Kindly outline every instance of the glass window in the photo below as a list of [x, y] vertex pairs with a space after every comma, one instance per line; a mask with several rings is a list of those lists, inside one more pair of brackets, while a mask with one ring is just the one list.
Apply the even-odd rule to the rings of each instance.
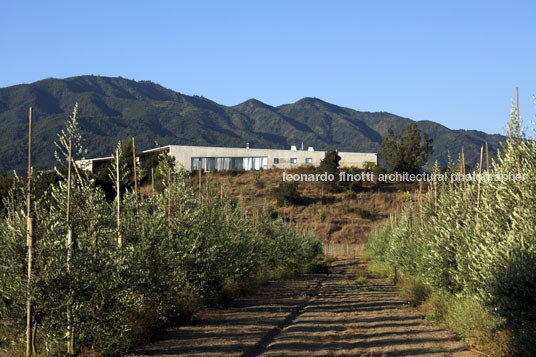
[[279, 164], [279, 159], [278, 158], [274, 158], [274, 164]]
[[243, 158], [241, 157], [234, 157], [232, 158], [231, 159], [231, 163], [230, 167], [231, 169], [235, 168], [238, 169], [242, 169], [243, 167]]
[[191, 157], [191, 167], [192, 171], [198, 170], [200, 168], [206, 171], [236, 169], [255, 170], [266, 169], [268, 166], [268, 157]]
[[305, 161], [307, 164], [311, 164], [312, 162], [312, 158], [306, 158]]
[[296, 164], [297, 162], [297, 158], [291, 158], [290, 161], [291, 164]]

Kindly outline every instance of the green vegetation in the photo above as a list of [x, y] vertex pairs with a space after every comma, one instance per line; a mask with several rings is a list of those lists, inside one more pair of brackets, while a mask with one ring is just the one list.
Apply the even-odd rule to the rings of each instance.
[[[432, 292], [430, 286], [426, 285], [423, 281], [410, 275], [406, 275], [402, 277], [401, 282], [399, 282], [402, 287], [402, 294], [406, 299], [411, 306], [415, 307], [419, 306], [427, 300], [430, 296]], [[398, 276], [394, 279], [398, 280]]]
[[[66, 216], [68, 184], [63, 170], [56, 171], [54, 180], [47, 180], [45, 192], [32, 191], [33, 208], [34, 267], [30, 288], [38, 352], [50, 355], [66, 351], [67, 311], [72, 312], [76, 352], [89, 351], [112, 355], [124, 353], [136, 342], [147, 340], [159, 328], [181, 320], [188, 320], [206, 303], [247, 291], [264, 279], [308, 271], [321, 251], [320, 241], [312, 234], [302, 234], [272, 217], [270, 211], [259, 209], [254, 218], [248, 218], [232, 201], [207, 188], [200, 202], [187, 173], [172, 167], [164, 159], [157, 167], [163, 190], [157, 192], [154, 198], [138, 194], [123, 186], [121, 197], [120, 226], [116, 219], [117, 200], [110, 203], [94, 177], [73, 174], [70, 190], [70, 220], [68, 226]], [[0, 351], [14, 356], [24, 350], [25, 305], [27, 296], [26, 267], [26, 195], [24, 184], [16, 177], [4, 200], [6, 214], [0, 217]], [[72, 254], [69, 259], [66, 239], [69, 227], [73, 233]], [[73, 152], [82, 147], [77, 141], [73, 147]], [[57, 157], [65, 163], [61, 149]], [[68, 130], [66, 135], [73, 137], [74, 133]]]
[[[536, 141], [523, 136], [517, 138], [513, 113], [509, 128], [509, 134], [500, 154], [485, 173], [512, 175], [525, 175], [525, 180], [475, 180], [463, 182], [431, 182], [421, 206], [418, 200], [407, 200], [401, 215], [373, 233], [367, 244], [368, 256], [391, 267], [391, 272], [399, 273], [403, 284], [406, 277], [408, 299], [415, 305], [428, 298], [432, 313], [435, 317], [439, 318], [461, 336], [493, 355], [512, 355], [527, 356], [536, 354], [534, 343], [536, 336], [536, 214], [534, 202], [536, 195]], [[459, 166], [451, 164], [448, 169], [448, 174], [460, 172]]]
[[273, 194], [277, 202], [278, 206], [287, 206], [298, 203], [300, 200], [300, 194], [298, 188], [298, 182], [294, 181], [295, 182], [283, 182], [279, 183], [278, 187], [273, 190]]
[[0, 174], [0, 214], [5, 214], [4, 208], [5, 210], [4, 204], [2, 198], [7, 197], [9, 191], [13, 184], [13, 179], [10, 177], [4, 174]]
[[339, 178], [339, 163], [341, 158], [336, 151], [328, 151], [325, 155], [324, 159], [322, 159], [317, 169], [317, 173], [321, 175], [327, 173], [328, 176], [331, 175], [333, 176], [333, 180], [324, 181], [320, 181], [318, 184], [327, 192], [337, 192], [341, 190], [341, 184]]
[[[64, 79], [46, 79], [34, 83], [0, 88], [0, 120], [3, 129], [0, 133], [0, 172], [25, 171], [26, 152], [20, 148], [26, 147], [28, 106], [32, 105], [34, 112], [34, 160], [36, 169], [52, 169], [55, 164], [53, 153], [56, 134], [63, 126], [66, 115], [70, 114], [75, 101], [80, 103], [79, 119], [80, 129], [83, 136], [90, 139], [87, 144], [88, 157], [101, 157], [110, 155], [118, 141], [134, 136], [139, 151], [155, 147], [155, 140], [162, 145], [175, 144], [243, 147], [247, 141], [257, 148], [287, 148], [302, 142], [319, 150], [328, 150], [336, 148], [340, 151], [380, 152], [382, 136], [386, 135], [389, 127], [398, 132], [413, 121], [385, 112], [361, 112], [334, 105], [315, 98], [305, 98], [295, 103], [273, 107], [252, 99], [234, 107], [224, 106], [202, 97], [183, 95], [151, 82], [96, 76], [80, 76]], [[431, 155], [426, 169], [430, 169], [435, 159], [442, 165], [448, 164], [447, 152], [457, 152], [462, 144], [466, 150], [466, 162], [472, 166], [478, 161], [478, 149], [484, 141], [489, 143], [490, 152], [494, 153], [504, 137], [475, 131], [453, 130], [429, 121], [421, 121], [416, 124], [420, 131], [429, 134], [434, 141], [435, 153]]]
[[388, 166], [391, 172], [399, 172], [418, 173], [422, 165], [425, 164], [429, 156], [433, 153], [432, 141], [426, 132], [421, 139], [421, 132], [415, 123], [411, 123], [406, 127], [402, 128], [401, 132], [396, 136], [391, 128], [388, 131], [386, 136], [382, 138], [382, 149], [381, 154]]

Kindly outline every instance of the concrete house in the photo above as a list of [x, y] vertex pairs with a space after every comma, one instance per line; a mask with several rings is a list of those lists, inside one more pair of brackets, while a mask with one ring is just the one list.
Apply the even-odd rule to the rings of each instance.
[[[196, 146], [170, 145], [143, 151], [136, 154], [142, 162], [150, 156], [161, 153], [174, 157], [177, 167], [182, 167], [190, 172], [201, 168], [205, 171], [234, 169], [255, 170], [275, 168], [289, 169], [304, 165], [318, 166], [325, 155], [326, 151], [315, 151], [311, 146], [306, 150], [301, 150], [293, 145], [290, 150], [278, 149], [258, 149], [250, 148], [249, 144], [243, 148], [212, 147]], [[366, 162], [377, 164], [377, 153], [337, 152], [341, 158], [340, 167], [357, 167], [362, 168]], [[104, 157], [77, 161], [80, 166], [87, 170], [94, 171], [98, 166], [110, 161], [113, 157]]]

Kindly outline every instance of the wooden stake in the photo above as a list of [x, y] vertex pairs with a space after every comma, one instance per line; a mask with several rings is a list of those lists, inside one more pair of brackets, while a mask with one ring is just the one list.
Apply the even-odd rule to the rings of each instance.
[[489, 163], [488, 148], [488, 144], [486, 141], [485, 145], [485, 149], [486, 165], [486, 171], [490, 170], [489, 169]]
[[[521, 157], [520, 148], [519, 148], [521, 140], [520, 131], [520, 127], [521, 123], [520, 122], [519, 99], [519, 89], [520, 88], [516, 87], [516, 112], [517, 116], [516, 120], [517, 134], [516, 148], [517, 164], [517, 174], [521, 176]], [[521, 181], [518, 181], [517, 186], [518, 184], [518, 190], [521, 197], [523, 193], [521, 189]], [[521, 208], [522, 207], [518, 206], [518, 214], [521, 215]]]
[[168, 235], [169, 237], [171, 233], [170, 229], [171, 225], [171, 168], [168, 168], [168, 199], [167, 206], [168, 226]]
[[517, 156], [517, 172], [519, 176], [521, 174], [520, 163], [520, 154], [519, 149], [520, 139], [520, 123], [519, 102], [519, 89], [520, 88], [516, 87], [516, 112], [517, 116], [516, 120], [517, 138], [517, 148], [516, 152]]
[[520, 135], [520, 122], [519, 103], [519, 89], [520, 88], [516, 87], [516, 121], [517, 137], [519, 141]]
[[27, 314], [26, 327], [26, 355], [31, 356], [35, 349], [33, 338], [32, 329], [33, 313], [33, 309], [31, 301], [31, 282], [33, 262], [33, 244], [32, 240], [33, 230], [33, 222], [31, 217], [28, 217], [27, 222], [27, 231], [28, 253], [28, 268], [27, 291], [27, 295], [26, 310]]
[[154, 168], [151, 168], [151, 184], [152, 194], [151, 196], [154, 201], [155, 190], [154, 181]]
[[29, 114], [28, 151], [28, 168], [27, 191], [27, 267], [27, 290], [26, 311], [27, 315], [26, 324], [26, 355], [31, 356], [33, 351], [32, 350], [33, 342], [32, 325], [33, 315], [31, 297], [31, 284], [33, 261], [33, 224], [31, 216], [31, 156], [32, 134], [32, 107], [29, 107]]
[[434, 191], [434, 212], [437, 212], [437, 179], [434, 175], [433, 187]]
[[199, 203], [201, 203], [202, 196], [201, 189], [202, 191], [201, 176], [202, 175], [201, 168], [202, 161], [200, 158], [199, 161], [198, 169], [199, 177]]
[[465, 179], [465, 161], [464, 152], [464, 148], [462, 145], [461, 152], [461, 170], [462, 180], [461, 187], [463, 184], [463, 190], [465, 191], [466, 186]]
[[205, 200], [208, 204], [209, 202], [209, 183], [207, 178], [204, 188], [205, 188], [205, 190], [204, 194]]
[[66, 215], [66, 219], [67, 225], [69, 228], [70, 222], [70, 205], [71, 183], [71, 160], [72, 140], [70, 136], [69, 140], [67, 150], [68, 148], [68, 166], [67, 187], [67, 194]]
[[121, 248], [123, 241], [121, 233], [120, 216], [121, 211], [120, 207], [121, 203], [120, 185], [120, 181], [119, 154], [119, 147], [116, 151], [116, 181], [117, 203], [117, 217], [118, 239], [118, 244]]
[[[83, 182], [81, 176], [79, 172], [76, 164], [73, 158], [71, 159], [72, 165], [72, 166], [74, 169], [80, 182], [81, 186], [83, 186]], [[60, 136], [60, 140], [62, 144], [66, 147], [69, 147], [69, 145], [62, 136], [61, 138]]]
[[32, 347], [31, 345], [32, 353], [35, 355], [37, 355], [36, 343], [37, 327], [37, 321], [34, 317], [33, 321], [32, 332]]
[[30, 107], [29, 110], [29, 131], [28, 152], [28, 167], [27, 188], [27, 217], [29, 218], [31, 215], [31, 155], [32, 133], [32, 107]]
[[[71, 187], [71, 180], [72, 144], [72, 139], [73, 138], [69, 137], [68, 148], [68, 165], [67, 188], [66, 218], [67, 226], [67, 240], [66, 244], [67, 252], [67, 269], [68, 275], [70, 275], [71, 269], [72, 247], [72, 230], [70, 226], [70, 209]], [[72, 308], [69, 300], [67, 303], [67, 334], [68, 338], [67, 347], [67, 353], [70, 355], [74, 355], [74, 346], [73, 323]]]
[[[70, 355], [74, 355], [74, 331], [73, 322], [74, 318], [70, 302], [68, 302], [67, 307], [67, 333], [68, 337], [67, 346], [67, 353]], [[67, 234], [67, 270], [69, 274], [71, 271], [72, 246], [72, 230], [69, 226]]]
[[74, 160], [73, 158], [72, 160], [72, 165], [79, 180], [80, 184], [83, 187], [84, 186], [83, 183], [81, 176], [78, 170], [77, 165]]
[[422, 209], [423, 211], [422, 202], [422, 181], [419, 181], [419, 191], [418, 196], [419, 208], [419, 212], [421, 228], [423, 225], [423, 214]]
[[136, 214], [137, 216], [139, 213], [138, 196], [137, 177], [137, 165], [136, 158], [135, 143], [135, 139], [136, 138], [132, 137], [132, 141], [133, 161], [134, 180], [135, 194]]
[[477, 193], [476, 214], [476, 220], [475, 227], [476, 235], [480, 234], [479, 233], [479, 205], [480, 195], [481, 177], [482, 173], [483, 155], [483, 151], [484, 147], [482, 145], [481, 148], [480, 157], [479, 176], [477, 186]]

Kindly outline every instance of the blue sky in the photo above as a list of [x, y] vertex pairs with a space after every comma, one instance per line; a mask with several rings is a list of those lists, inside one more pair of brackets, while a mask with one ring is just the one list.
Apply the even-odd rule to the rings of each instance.
[[477, 129], [492, 133], [503, 132], [516, 86], [520, 87], [521, 114], [525, 121], [534, 119], [535, 108], [532, 97], [536, 92], [536, 20], [536, 1], [255, 1], [34, 1], [3, 1], [0, 5], [0, 87], [30, 82], [49, 77], [61, 78], [85, 74], [116, 76], [139, 80], [150, 80], [182, 93], [202, 95], [224, 105], [234, 105], [253, 97], [271, 105], [290, 103], [307, 96], [317, 97], [332, 103], [364, 111], [386, 111], [416, 120], [432, 120], [452, 128]]

